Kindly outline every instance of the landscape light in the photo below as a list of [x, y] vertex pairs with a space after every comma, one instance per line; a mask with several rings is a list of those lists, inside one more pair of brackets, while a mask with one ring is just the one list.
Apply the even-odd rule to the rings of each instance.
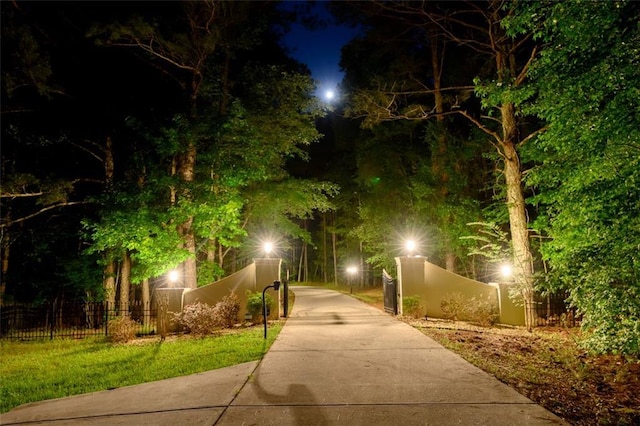
[[170, 282], [174, 283], [178, 281], [179, 277], [179, 272], [176, 270], [172, 270], [168, 272], [168, 278]]
[[507, 264], [503, 264], [501, 267], [501, 273], [503, 277], [511, 277], [513, 273], [513, 269], [511, 265]]
[[353, 275], [358, 272], [358, 268], [354, 266], [350, 266], [346, 268], [348, 275]]
[[416, 248], [416, 244], [414, 240], [407, 240], [405, 243], [405, 247], [407, 250], [410, 257]]
[[273, 250], [273, 243], [269, 242], [265, 242], [263, 245], [263, 249], [264, 249], [266, 255], [269, 255]]

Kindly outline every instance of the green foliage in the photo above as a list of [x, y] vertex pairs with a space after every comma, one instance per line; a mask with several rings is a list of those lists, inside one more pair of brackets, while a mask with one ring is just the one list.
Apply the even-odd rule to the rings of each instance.
[[225, 275], [225, 271], [218, 264], [214, 262], [207, 261], [205, 262], [200, 262], [198, 265], [198, 285], [199, 287], [210, 284], [220, 279]]
[[[247, 292], [248, 297], [246, 306], [247, 310], [251, 316], [254, 323], [258, 322], [263, 315], [263, 311], [262, 292], [252, 292]], [[270, 294], [266, 293], [264, 298], [267, 309], [267, 313], [269, 313], [273, 307], [274, 301]]]
[[108, 323], [108, 332], [110, 341], [114, 343], [126, 343], [136, 338], [136, 331], [138, 327], [138, 324], [128, 316], [123, 315], [110, 320]]
[[88, 250], [89, 253], [99, 253], [107, 251], [116, 251], [122, 253], [125, 249], [130, 251], [133, 264], [131, 278], [133, 283], [138, 283], [146, 278], [158, 276], [175, 267], [189, 256], [188, 252], [180, 247], [181, 240], [175, 225], [171, 225], [170, 216], [148, 208], [139, 208], [135, 210], [114, 210], [105, 214], [99, 223], [85, 222], [85, 227], [94, 243]]
[[640, 314], [640, 259], [638, 255], [640, 244], [640, 122], [640, 25], [636, 19], [640, 14], [640, 6], [637, 2], [622, 1], [604, 3], [576, 2], [521, 4], [520, 19], [509, 23], [513, 31], [534, 27], [536, 38], [548, 45], [532, 65], [532, 77], [538, 92], [529, 108], [548, 123], [547, 130], [525, 151], [528, 158], [540, 164], [528, 175], [527, 184], [536, 188], [539, 195], [532, 200], [545, 212], [536, 226], [551, 239], [542, 246], [543, 255], [549, 260], [555, 279], [570, 291], [572, 304], [584, 315], [583, 325], [590, 331], [587, 347], [599, 352], [638, 353]]
[[403, 307], [403, 315], [414, 318], [422, 318], [425, 314], [422, 305], [421, 301], [420, 296], [416, 295], [414, 296], [403, 297], [402, 301]]

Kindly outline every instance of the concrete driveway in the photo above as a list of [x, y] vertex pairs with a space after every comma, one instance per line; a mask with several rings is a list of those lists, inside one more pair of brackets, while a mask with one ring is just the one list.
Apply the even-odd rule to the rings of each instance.
[[296, 296], [294, 309], [278, 338], [262, 361], [194, 375], [79, 396], [24, 405], [2, 415], [0, 424], [97, 425], [451, 425], [566, 425], [561, 419], [472, 365], [405, 323], [352, 298], [330, 290], [308, 287], [291, 287]]

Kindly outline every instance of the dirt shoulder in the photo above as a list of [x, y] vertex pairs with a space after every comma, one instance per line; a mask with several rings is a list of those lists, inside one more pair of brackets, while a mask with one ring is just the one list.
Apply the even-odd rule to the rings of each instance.
[[419, 320], [404, 318], [405, 321], [467, 360], [574, 425], [640, 425], [640, 360], [615, 356], [589, 356], [576, 344], [580, 334], [578, 329], [538, 328], [530, 333], [522, 328], [481, 328], [467, 323], [436, 320]]

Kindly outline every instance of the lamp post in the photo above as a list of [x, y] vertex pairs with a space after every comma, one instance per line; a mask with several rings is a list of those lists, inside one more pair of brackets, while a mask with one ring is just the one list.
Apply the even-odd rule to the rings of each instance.
[[353, 293], [352, 282], [352, 277], [358, 272], [358, 268], [354, 266], [350, 266], [346, 269], [348, 276], [348, 280], [350, 288], [350, 292], [351, 294]]
[[277, 281], [273, 281], [273, 284], [265, 287], [263, 290], [262, 295], [263, 320], [264, 324], [264, 339], [268, 338], [267, 337], [267, 312], [265, 300], [265, 294], [267, 290], [267, 289], [272, 288], [276, 291], [278, 291], [280, 286], [280, 281], [275, 280]]

